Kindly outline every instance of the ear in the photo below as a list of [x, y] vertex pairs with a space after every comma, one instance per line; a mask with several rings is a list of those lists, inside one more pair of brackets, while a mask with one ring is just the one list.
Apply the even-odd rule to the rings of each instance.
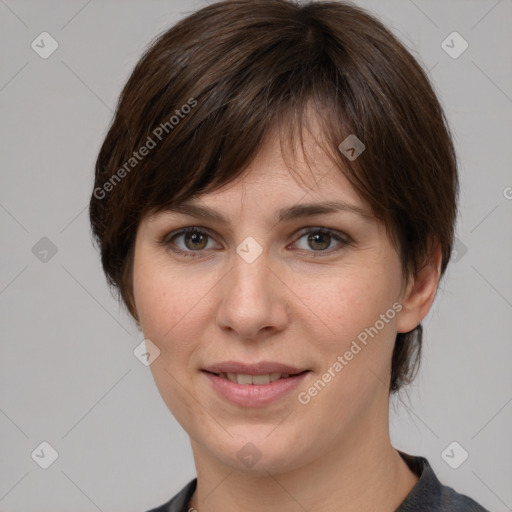
[[401, 301], [402, 309], [397, 316], [397, 331], [401, 333], [406, 333], [411, 331], [416, 328], [428, 313], [433, 302], [437, 291], [441, 271], [442, 253], [439, 244], [433, 251], [429, 259], [420, 271], [416, 277], [413, 276], [407, 286]]

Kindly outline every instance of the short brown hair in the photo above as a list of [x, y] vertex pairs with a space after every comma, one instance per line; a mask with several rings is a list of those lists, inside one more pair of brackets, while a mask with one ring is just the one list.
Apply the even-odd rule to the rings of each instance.
[[[138, 225], [143, 216], [177, 204], [199, 194], [213, 191], [240, 176], [257, 152], [271, 127], [288, 127], [291, 141], [296, 128], [301, 136], [308, 121], [306, 109], [312, 105], [320, 123], [325, 141], [325, 151], [386, 227], [399, 252], [405, 276], [415, 275], [427, 260], [434, 246], [442, 248], [441, 276], [451, 256], [458, 187], [455, 152], [444, 113], [424, 71], [396, 37], [373, 16], [349, 3], [331, 1], [296, 3], [286, 0], [230, 0], [214, 3], [186, 17], [156, 38], [137, 64], [122, 91], [113, 120], [97, 158], [94, 185], [89, 211], [93, 234], [100, 249], [103, 269], [112, 288], [117, 291], [135, 320], [132, 284], [133, 250]], [[392, 362], [390, 393], [412, 380], [419, 362], [422, 334], [421, 324], [409, 333], [397, 333]], [[367, 147], [357, 159], [347, 158], [337, 147], [352, 133]]]

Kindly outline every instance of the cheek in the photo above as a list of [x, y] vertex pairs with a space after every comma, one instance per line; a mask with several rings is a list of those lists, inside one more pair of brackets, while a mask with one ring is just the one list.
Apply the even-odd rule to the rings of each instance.
[[170, 266], [164, 256], [145, 254], [143, 247], [134, 259], [134, 299], [144, 336], [157, 345], [160, 350], [159, 364], [174, 373], [183, 375], [194, 362], [194, 352], [199, 346], [213, 314], [213, 306], [207, 298], [219, 280], [219, 275], [205, 269], [203, 273], [195, 271], [193, 275], [189, 272]]
[[394, 274], [389, 267], [381, 272], [368, 266], [364, 268], [358, 267], [349, 268], [335, 275], [331, 274], [328, 279], [317, 278], [314, 282], [304, 283], [297, 291], [298, 297], [305, 297], [304, 302], [314, 314], [323, 334], [322, 338], [327, 342], [323, 345], [327, 351], [342, 350], [368, 328], [372, 327], [384, 313], [386, 322], [379, 322], [377, 326], [384, 337], [392, 335], [394, 340], [394, 321], [395, 313], [394, 309], [386, 317], [386, 312], [391, 309], [397, 298], [398, 285], [394, 279]]
[[153, 254], [141, 244], [140, 248], [136, 246], [134, 262], [134, 300], [145, 334], [163, 335], [175, 326], [190, 308], [188, 304], [194, 291], [200, 288], [200, 283], [196, 281], [192, 284], [187, 273], [173, 272], [162, 256]]
[[379, 397], [385, 395], [396, 331], [395, 327], [396, 311], [393, 307], [397, 297], [395, 293], [398, 286], [390, 273], [353, 268], [349, 273], [337, 276], [333, 279], [318, 281], [314, 287], [302, 287], [300, 294], [306, 294], [308, 306], [318, 315], [316, 332], [310, 331], [311, 339], [315, 339], [314, 348], [316, 354], [320, 356], [323, 364], [316, 381], [311, 383], [311, 387], [302, 389], [302, 404], [307, 403], [301, 411], [312, 421], [322, 417], [326, 438], [335, 438], [342, 426], [351, 424]]
[[363, 411], [381, 393], [385, 391], [396, 333], [396, 310], [392, 308], [398, 297], [399, 284], [396, 280], [395, 268], [384, 264], [379, 268], [375, 265], [353, 266], [328, 279], [318, 279], [314, 286], [303, 286], [298, 295], [307, 297], [306, 303], [318, 317], [314, 322], [319, 326], [317, 332], [310, 332], [311, 339], [317, 339], [313, 347], [323, 362], [319, 383], [314, 384], [315, 389], [304, 389], [305, 400], [312, 399], [304, 410], [319, 417], [326, 413], [325, 403], [331, 404], [327, 408], [333, 420], [331, 436], [336, 434], [338, 426], [346, 424]]
[[[160, 350], [160, 354], [150, 366], [154, 381], [163, 400], [181, 425], [186, 429], [189, 419], [189, 411], [194, 409], [196, 405], [191, 395], [184, 390], [183, 384], [188, 378], [187, 371], [197, 344], [193, 340], [199, 340], [202, 327], [198, 320], [200, 315], [204, 314], [204, 303], [200, 299], [205, 293], [200, 280], [195, 280], [191, 285], [190, 278], [186, 273], [170, 272], [158, 261], [142, 258], [143, 254], [139, 254], [139, 259], [134, 261], [134, 298], [144, 337], [151, 340]], [[205, 283], [206, 290], [209, 283]]]
[[[159, 348], [163, 357], [171, 349], [167, 340], [175, 338], [175, 330], [183, 325], [181, 321], [191, 309], [186, 279], [183, 275], [175, 273], [171, 274], [158, 260], [147, 258], [143, 250], [135, 253], [134, 268], [134, 299], [140, 321], [141, 327], [145, 337], [151, 339]], [[173, 349], [180, 350], [179, 345]]]

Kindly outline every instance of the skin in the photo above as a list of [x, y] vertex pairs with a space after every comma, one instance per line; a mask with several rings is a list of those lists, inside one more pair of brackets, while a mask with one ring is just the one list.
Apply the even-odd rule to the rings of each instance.
[[[435, 296], [439, 279], [440, 253], [437, 249], [424, 269], [407, 283], [404, 279], [399, 257], [386, 231], [346, 179], [320, 149], [311, 131], [304, 140], [311, 172], [299, 152], [293, 165], [302, 182], [290, 175], [282, 156], [278, 138], [272, 133], [244, 174], [233, 184], [193, 199], [193, 203], [211, 207], [228, 218], [228, 225], [171, 212], [145, 217], [139, 225], [135, 245], [133, 276], [134, 302], [141, 330], [162, 352], [150, 367], [162, 399], [190, 437], [199, 483], [189, 505], [200, 512], [271, 511], [394, 511], [418, 481], [390, 443], [388, 420], [389, 395], [388, 388], [393, 346], [397, 332], [409, 332], [426, 316]], [[265, 407], [242, 408], [219, 397], [201, 369], [208, 365], [228, 360], [248, 362], [276, 361], [311, 370], [297, 390]], [[397, 302], [403, 307], [306, 406], [299, 402], [296, 395], [312, 386], [364, 330], [371, 326]], [[367, 211], [367, 216], [345, 211], [275, 223], [276, 211], [288, 205], [339, 200]], [[254, 262], [248, 264], [235, 250], [248, 235], [254, 238], [264, 250]], [[206, 240], [192, 241], [181, 235], [165, 246], [159, 240], [188, 225], [207, 232]], [[262, 457], [249, 468], [236, 455], [250, 441]], [[350, 243], [340, 243], [334, 235], [307, 242], [317, 227], [332, 229], [350, 237]], [[195, 254], [195, 258], [176, 254], [171, 247]]]

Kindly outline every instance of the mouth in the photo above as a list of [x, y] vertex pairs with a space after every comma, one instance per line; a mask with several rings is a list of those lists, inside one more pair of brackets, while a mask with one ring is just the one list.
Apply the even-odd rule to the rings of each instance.
[[204, 371], [220, 378], [229, 380], [231, 382], [246, 385], [265, 385], [278, 380], [287, 379], [307, 372], [310, 370], [306, 370], [296, 373], [291, 373], [293, 374], [276, 372], [260, 374], [244, 374], [240, 373], [224, 372], [217, 373], [204, 370]]
[[276, 363], [261, 363], [250, 365], [233, 362], [227, 362], [218, 365], [212, 366], [202, 370], [214, 392], [225, 401], [243, 408], [265, 406], [289, 396], [292, 391], [297, 388], [312, 370]]

